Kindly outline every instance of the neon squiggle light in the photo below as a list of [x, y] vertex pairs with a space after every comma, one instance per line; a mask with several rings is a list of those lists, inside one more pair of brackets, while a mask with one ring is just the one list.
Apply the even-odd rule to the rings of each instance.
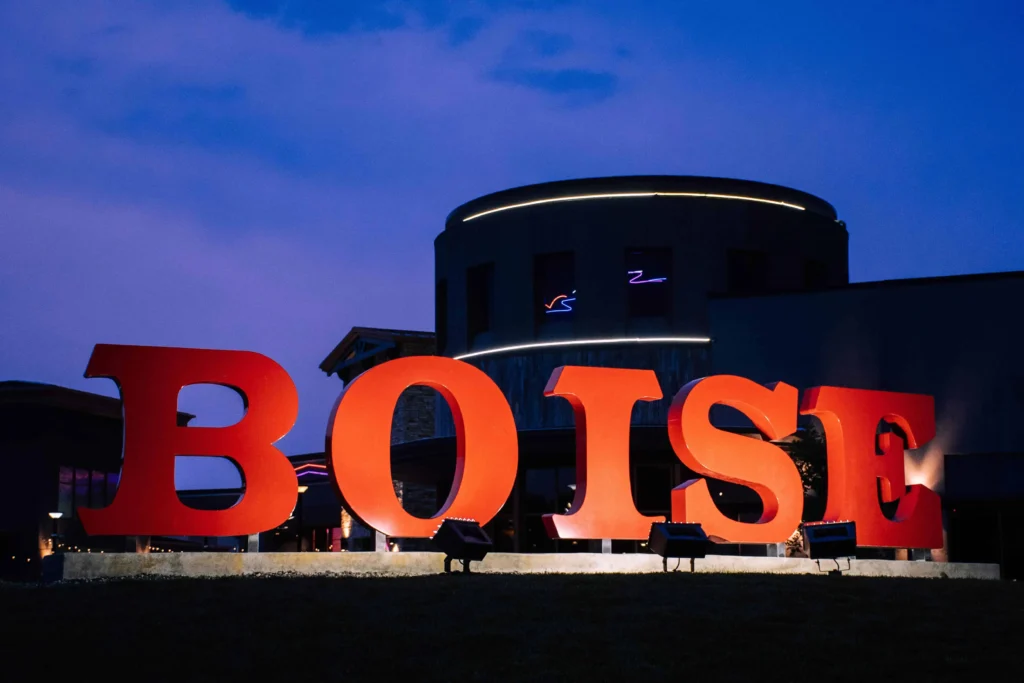
[[329, 476], [326, 465], [314, 463], [306, 463], [295, 468], [297, 476], [311, 475], [320, 476]]
[[627, 274], [635, 276], [629, 280], [629, 284], [661, 283], [666, 281], [668, 277], [652, 278], [644, 280], [639, 280], [637, 279], [643, 276], [643, 270], [638, 270], [634, 271], [627, 271]]
[[[573, 311], [572, 307], [567, 304], [569, 304], [576, 301], [576, 296], [570, 297], [564, 294], [562, 294], [555, 297], [550, 304], [544, 304], [546, 309], [545, 314], [572, 312]], [[562, 308], [552, 308], [557, 301]], [[576, 294], [576, 290], [572, 290], [572, 294]]]
[[544, 304], [545, 308], [550, 310], [559, 299], [567, 298], [568, 295], [560, 294], [553, 299], [550, 304]]

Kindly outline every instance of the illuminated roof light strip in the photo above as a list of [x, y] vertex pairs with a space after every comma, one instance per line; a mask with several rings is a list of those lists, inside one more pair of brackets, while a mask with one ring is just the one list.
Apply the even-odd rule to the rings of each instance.
[[544, 348], [629, 343], [667, 343], [706, 344], [712, 341], [707, 337], [627, 337], [625, 338], [614, 338], [558, 341], [552, 342], [540, 342], [508, 346], [467, 353], [453, 357], [458, 361], [480, 356], [516, 351]]
[[807, 210], [803, 206], [781, 201], [748, 196], [706, 193], [680, 192], [636, 192], [632, 193], [616, 193], [576, 195], [549, 198], [502, 206], [471, 215], [463, 219], [464, 223], [487, 215], [503, 211], [550, 203], [598, 199], [633, 198], [662, 196], [673, 197], [686, 197], [720, 199], [747, 201], [775, 205], [801, 211]]

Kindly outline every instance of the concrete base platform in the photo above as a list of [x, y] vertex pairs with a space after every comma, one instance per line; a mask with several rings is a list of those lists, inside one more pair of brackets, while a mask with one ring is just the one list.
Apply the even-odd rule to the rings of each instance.
[[[219, 577], [285, 575], [388, 576], [419, 576], [443, 573], [443, 554], [427, 552], [357, 552], [325, 553], [300, 553], [205, 553], [103, 554], [77, 553], [51, 556], [44, 558], [44, 580], [53, 581], [148, 577]], [[655, 573], [663, 571], [661, 558], [651, 554], [600, 554], [594, 553], [536, 554], [491, 553], [481, 562], [472, 564], [473, 573], [537, 574], [542, 573]], [[845, 575], [882, 577], [999, 579], [999, 565], [989, 564], [872, 560], [852, 560]], [[819, 574], [836, 567], [835, 561], [822, 559], [820, 568], [815, 561], [800, 558], [710, 556], [695, 561], [695, 572], [707, 573]], [[688, 559], [679, 563], [679, 571], [690, 571]], [[669, 570], [675, 569], [676, 561], [669, 560]], [[847, 561], [839, 560], [845, 570]]]

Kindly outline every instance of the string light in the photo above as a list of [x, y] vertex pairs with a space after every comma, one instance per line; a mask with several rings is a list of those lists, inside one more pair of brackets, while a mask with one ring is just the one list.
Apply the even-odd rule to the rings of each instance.
[[539, 342], [499, 347], [458, 355], [453, 358], [460, 360], [486, 355], [516, 351], [543, 348], [631, 343], [672, 343], [695, 344], [706, 344], [711, 342], [710, 337], [625, 337], [623, 338], [606, 338], [556, 341], [552, 342]]
[[682, 192], [625, 192], [597, 194], [575, 195], [549, 198], [507, 205], [477, 213], [464, 218], [463, 223], [491, 214], [509, 210], [545, 204], [575, 201], [602, 199], [641, 198], [662, 196], [667, 197], [682, 197], [733, 200], [761, 203], [779, 206], [801, 211], [805, 211], [805, 207], [791, 203], [748, 196], [706, 193]]

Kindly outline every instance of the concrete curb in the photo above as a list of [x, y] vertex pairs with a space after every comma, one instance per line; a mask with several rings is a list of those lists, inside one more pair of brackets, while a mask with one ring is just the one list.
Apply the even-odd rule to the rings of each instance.
[[[217, 577], [284, 575], [387, 576], [419, 576], [443, 573], [443, 554], [427, 552], [381, 552], [305, 553], [113, 553], [109, 554], [75, 553], [44, 557], [43, 576], [45, 581], [91, 580], [142, 577], [212, 578]], [[471, 566], [474, 573], [538, 574], [659, 573], [663, 571], [661, 558], [651, 554], [604, 554], [592, 553], [536, 554], [490, 553], [484, 561]], [[846, 575], [874, 577], [1000, 579], [1000, 568], [994, 564], [872, 560], [851, 560]], [[695, 572], [707, 573], [820, 574], [836, 567], [832, 560], [821, 560], [821, 567], [813, 560], [799, 558], [712, 556], [695, 561]], [[690, 572], [688, 560], [679, 563], [679, 571]], [[674, 569], [676, 560], [669, 560], [669, 570]], [[839, 560], [845, 570], [846, 560]]]

